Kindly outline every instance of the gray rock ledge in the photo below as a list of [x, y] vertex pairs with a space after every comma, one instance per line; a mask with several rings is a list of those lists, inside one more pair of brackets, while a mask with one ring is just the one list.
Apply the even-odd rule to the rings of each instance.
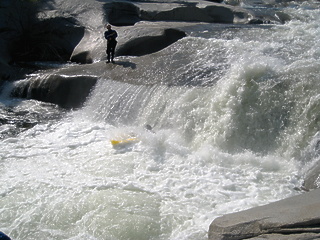
[[33, 99], [56, 104], [63, 108], [68, 109], [75, 109], [81, 107], [89, 95], [91, 91], [94, 87], [97, 81], [97, 77], [91, 76], [78, 75], [64, 76], [53, 74], [49, 74], [48, 76], [44, 76], [44, 78], [33, 79], [25, 83], [23, 82], [16, 87], [10, 94], [14, 97], [19, 97], [29, 99]]
[[271, 239], [275, 240], [292, 239], [302, 240], [313, 239], [320, 239], [320, 189], [318, 189], [313, 191], [265, 205], [236, 213], [229, 214], [216, 218], [211, 224], [209, 230], [209, 240], [232, 240], [249, 239], [254, 240]]

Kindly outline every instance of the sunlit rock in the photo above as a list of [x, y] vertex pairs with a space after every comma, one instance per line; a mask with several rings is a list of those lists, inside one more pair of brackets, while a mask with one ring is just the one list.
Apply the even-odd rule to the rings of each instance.
[[257, 239], [296, 239], [303, 240], [320, 238], [320, 230], [319, 226], [320, 222], [320, 204], [319, 200], [320, 196], [320, 190], [314, 190], [314, 191], [306, 193], [279, 201], [263, 206], [254, 208], [236, 213], [228, 214], [217, 218], [211, 223], [209, 231], [209, 240], [224, 240]]

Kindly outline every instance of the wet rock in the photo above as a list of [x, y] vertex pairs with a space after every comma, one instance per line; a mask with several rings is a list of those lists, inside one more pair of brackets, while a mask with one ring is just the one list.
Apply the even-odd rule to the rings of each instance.
[[303, 240], [320, 238], [320, 189], [318, 189], [313, 191], [262, 206], [239, 212], [225, 215], [216, 219], [211, 223], [209, 231], [209, 240], [220, 240], [261, 239], [296, 239]]
[[247, 23], [252, 16], [251, 12], [242, 8], [225, 5], [221, 4], [213, 3], [205, 7], [189, 6], [176, 7], [170, 10], [158, 11], [151, 11], [141, 10], [141, 19], [151, 21], [173, 21], [196, 22], [223, 23]]
[[26, 84], [22, 83], [12, 90], [11, 96], [37, 100], [56, 104], [63, 108], [68, 109], [78, 108], [81, 107], [90, 93], [90, 92], [97, 82], [97, 78], [92, 76], [69, 76], [53, 75], [49, 75], [44, 78], [40, 78], [28, 81]]
[[280, 11], [277, 11], [275, 12], [275, 16], [281, 23], [285, 23], [291, 20], [292, 20], [291, 16], [285, 13]]
[[248, 22], [248, 18], [253, 17], [249, 11], [239, 7], [235, 7], [223, 4], [217, 3], [220, 0], [208, 2], [202, 1], [198, 3], [190, 2], [172, 2], [170, 3], [166, 2], [160, 3], [158, 2], [154, 3], [150, 2], [146, 3], [116, 2], [107, 3], [103, 6], [106, 14], [106, 21], [115, 26], [124, 26], [133, 25], [140, 21], [175, 21], [194, 22], [227, 23]]
[[97, 42], [97, 36], [95, 36], [95, 33], [87, 29], [86, 29], [83, 37], [80, 42], [74, 49], [72, 55], [71, 53], [70, 61], [83, 64], [89, 64], [102, 57], [101, 56], [103, 51], [103, 47], [102, 40], [96, 44], [100, 45], [100, 47], [96, 45], [92, 46], [92, 42]]
[[182, 38], [186, 36], [186, 34], [182, 31], [174, 29], [167, 29], [165, 30], [164, 30], [163, 34], [159, 36], [146, 36], [134, 39], [126, 43], [117, 50], [117, 56], [140, 56], [156, 52], [168, 46]]
[[93, 61], [91, 57], [90, 51], [82, 51], [84, 52], [80, 52], [76, 54], [73, 54], [70, 59], [72, 62], [86, 64], [93, 63]]
[[315, 165], [311, 166], [313, 167], [307, 171], [304, 181], [303, 186], [304, 189], [309, 190], [316, 189], [320, 187], [320, 161], [318, 161]]

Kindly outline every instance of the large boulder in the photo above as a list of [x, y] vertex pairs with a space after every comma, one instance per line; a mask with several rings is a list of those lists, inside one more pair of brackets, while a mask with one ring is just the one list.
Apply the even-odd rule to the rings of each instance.
[[209, 240], [220, 240], [261, 239], [285, 239], [290, 240], [295, 239], [299, 240], [316, 239], [320, 239], [320, 189], [318, 189], [313, 191], [279, 201], [263, 206], [254, 208], [236, 213], [229, 214], [217, 218], [211, 223], [209, 231]]
[[70, 57], [70, 61], [77, 63], [85, 64], [89, 64], [94, 62], [94, 56], [93, 49], [88, 49], [88, 45], [89, 47], [94, 41], [95, 36], [93, 36], [92, 31], [86, 30], [85, 31], [84, 36], [81, 40], [80, 42], [75, 48], [72, 53]]
[[15, 0], [9, 1], [5, 0], [0, 2], [0, 36], [1, 40], [0, 44], [5, 51], [1, 49], [0, 57], [8, 63], [23, 61], [68, 61], [74, 48], [79, 42], [83, 36], [84, 32], [84, 27], [80, 26], [75, 18], [70, 15], [64, 16], [64, 13], [56, 10], [48, 11], [47, 8], [51, 8], [48, 1], [25, 1]]
[[84, 27], [78, 24], [77, 20], [70, 15], [66, 14], [62, 11], [52, 10], [47, 10], [55, 7], [51, 6], [52, 1], [32, 1], [10, 0], [4, 0], [0, 2], [0, 80], [13, 80], [23, 76], [25, 72], [23, 68], [19, 68], [21, 62], [32, 61], [68, 61], [75, 47], [84, 35]]
[[26, 22], [32, 21], [34, 18], [34, 12], [25, 2], [21, 2], [21, 3], [17, 0], [2, 0], [0, 3], [0, 84], [4, 80], [8, 80], [13, 79], [13, 76], [15, 76], [15, 70], [10, 66], [13, 61], [11, 52], [14, 47], [13, 43], [17, 38], [21, 32], [24, 27]]
[[104, 10], [106, 14], [106, 21], [115, 26], [124, 26], [133, 25], [141, 20], [152, 21], [170, 21], [199, 22], [222, 23], [236, 23], [240, 22], [247, 23], [252, 16], [251, 12], [242, 8], [218, 3], [201, 1], [198, 3], [181, 1], [171, 2], [167, 2], [160, 4], [157, 2], [139, 3], [123, 2], [112, 2], [104, 4]]
[[68, 61], [75, 47], [80, 41], [84, 35], [84, 27], [78, 25], [76, 20], [71, 17], [62, 17], [58, 16], [39, 21], [29, 26], [29, 28], [22, 32], [15, 44], [13, 55], [15, 61]]
[[162, 35], [158, 36], [146, 36], [137, 38], [130, 41], [129, 41], [120, 47], [117, 51], [117, 56], [140, 56], [156, 52], [168, 46], [182, 38], [186, 36], [186, 34], [182, 31], [174, 29], [165, 29]]
[[78, 108], [82, 106], [86, 99], [97, 82], [97, 78], [92, 76], [75, 76], [50, 75], [46, 76], [41, 76], [41, 78], [31, 79], [29, 81], [18, 84], [13, 90], [11, 96], [37, 100], [56, 104], [63, 108], [68, 109]]
[[124, 26], [133, 25], [137, 22], [140, 21], [139, 15], [140, 9], [136, 6], [133, 4], [129, 2], [112, 2], [104, 4], [104, 8], [106, 15], [106, 22], [108, 22], [113, 25], [118, 26]]
[[176, 7], [172, 9], [160, 11], [158, 10], [146, 10], [142, 9], [140, 14], [141, 20], [156, 21], [173, 21], [196, 22], [223, 23], [248, 23], [251, 18], [253, 17], [251, 12], [242, 8], [225, 5], [217, 3], [212, 3], [204, 7], [192, 6], [193, 5], [187, 6]]

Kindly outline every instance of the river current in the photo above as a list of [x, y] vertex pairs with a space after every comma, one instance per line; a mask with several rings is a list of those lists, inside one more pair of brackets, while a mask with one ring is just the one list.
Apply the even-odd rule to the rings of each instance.
[[[147, 63], [141, 71], [141, 78], [156, 80], [158, 84], [133, 84], [112, 79], [100, 79], [83, 108], [69, 112], [63, 111], [54, 105], [31, 100], [11, 99], [8, 93], [10, 84], [1, 92], [0, 161], [1, 170], [0, 201], [0, 229], [16, 240], [51, 239], [132, 240], [206, 240], [209, 224], [218, 216], [258, 206], [298, 194], [305, 173], [317, 159], [317, 143], [319, 139], [320, 85], [320, 16], [319, 3], [306, 2], [299, 5], [287, 6], [285, 11], [295, 17], [283, 25], [252, 27], [227, 27], [218, 31], [209, 28], [192, 34], [156, 54], [152, 63]], [[136, 137], [138, 141], [113, 147], [110, 140], [120, 140]], [[151, 131], [145, 128], [147, 124], [153, 127]]]

